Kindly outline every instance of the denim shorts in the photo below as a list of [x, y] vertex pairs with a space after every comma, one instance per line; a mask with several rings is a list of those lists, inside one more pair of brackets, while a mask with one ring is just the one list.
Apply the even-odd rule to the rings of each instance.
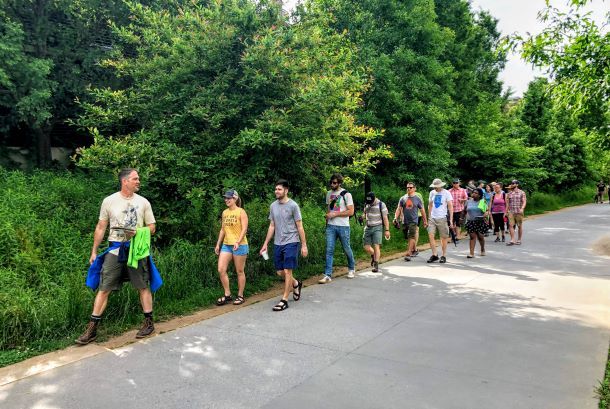
[[383, 228], [384, 226], [380, 224], [376, 226], [366, 226], [364, 230], [363, 238], [363, 242], [364, 246], [371, 245], [378, 245], [382, 244], [383, 232]]
[[286, 269], [291, 270], [297, 269], [298, 263], [299, 242], [290, 243], [283, 245], [274, 245], [274, 265], [277, 271]]
[[222, 252], [232, 253], [233, 255], [240, 256], [244, 256], [248, 254], [249, 252], [249, 247], [247, 244], [241, 245], [239, 246], [237, 251], [234, 251], [233, 248], [235, 246], [231, 245], [223, 244], [220, 250]]

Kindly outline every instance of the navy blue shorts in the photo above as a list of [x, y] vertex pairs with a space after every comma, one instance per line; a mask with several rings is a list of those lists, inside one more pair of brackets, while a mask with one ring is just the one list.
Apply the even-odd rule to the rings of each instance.
[[298, 265], [299, 242], [290, 243], [283, 245], [274, 245], [274, 265], [277, 271], [287, 269], [292, 270], [296, 269]]

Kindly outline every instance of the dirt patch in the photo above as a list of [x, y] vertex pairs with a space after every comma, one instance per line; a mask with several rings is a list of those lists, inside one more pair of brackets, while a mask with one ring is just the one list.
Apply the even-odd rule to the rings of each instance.
[[608, 256], [610, 256], [610, 236], [604, 236], [595, 242], [592, 247], [592, 251], [597, 255]]

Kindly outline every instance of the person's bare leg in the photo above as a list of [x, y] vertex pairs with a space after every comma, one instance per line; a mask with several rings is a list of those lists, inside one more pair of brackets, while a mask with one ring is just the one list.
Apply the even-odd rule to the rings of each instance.
[[227, 296], [231, 295], [229, 280], [227, 272], [229, 262], [232, 258], [232, 254], [227, 252], [221, 252], [219, 256], [218, 263], [218, 271], [220, 280], [224, 290], [224, 295]]
[[441, 238], [442, 256], [446, 256], [447, 246], [448, 242], [448, 238]]
[[141, 305], [144, 313], [148, 313], [152, 312], [153, 308], [152, 294], [149, 288], [146, 288], [142, 289], [138, 289], [139, 293]]
[[480, 247], [480, 250], [482, 254], [485, 254], [485, 238], [484, 234], [480, 233], [477, 234]]
[[408, 240], [409, 244], [407, 254], [407, 256], [409, 256], [413, 255], [416, 250], [416, 240], [414, 239], [410, 239]]
[[374, 246], [373, 244], [374, 254], [374, 258], [377, 263], [380, 259], [380, 245], [376, 244]]
[[520, 242], [522, 241], [523, 229], [523, 224], [519, 225], [518, 226], [518, 241]]
[[101, 290], [97, 292], [94, 302], [93, 308], [92, 315], [97, 316], [101, 316], [105, 310], [107, 305], [109, 295], [110, 295], [111, 291], [103, 291]]
[[469, 235], [470, 239], [469, 242], [470, 256], [474, 256], [475, 247], [476, 241], [476, 234], [474, 233], [470, 233]]
[[364, 251], [365, 249], [366, 253], [372, 256], [374, 256], [374, 252], [375, 253], [372, 247], [370, 247], [372, 246], [367, 244], [367, 245], [364, 246]]
[[437, 253], [435, 235], [433, 234], [429, 234], [429, 240], [430, 246], [432, 253], [433, 256], [437, 256]]
[[237, 275], [238, 289], [238, 296], [243, 297], [244, 293], [245, 283], [246, 285], [245, 267], [247, 255], [241, 256], [233, 255], [233, 260]]
[[287, 300], [290, 293], [293, 289], [294, 286], [298, 284], [298, 281], [294, 279], [292, 274], [292, 270], [288, 269], [284, 269], [284, 292], [282, 298], [282, 299]]
[[515, 233], [513, 224], [509, 222], [509, 232], [511, 240], [510, 239], [511, 243], [514, 243], [515, 241]]

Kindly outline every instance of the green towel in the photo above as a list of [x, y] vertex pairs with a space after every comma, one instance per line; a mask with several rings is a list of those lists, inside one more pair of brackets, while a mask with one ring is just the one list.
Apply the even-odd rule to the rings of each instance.
[[151, 237], [151, 233], [149, 227], [140, 227], [142, 228], [137, 228], [135, 236], [131, 239], [131, 243], [129, 249], [128, 263], [127, 264], [129, 267], [136, 268], [138, 267], [138, 261], [147, 257], [150, 255]]
[[485, 200], [484, 199], [480, 199], [478, 205], [478, 207], [484, 214], [487, 210], [487, 204]]

